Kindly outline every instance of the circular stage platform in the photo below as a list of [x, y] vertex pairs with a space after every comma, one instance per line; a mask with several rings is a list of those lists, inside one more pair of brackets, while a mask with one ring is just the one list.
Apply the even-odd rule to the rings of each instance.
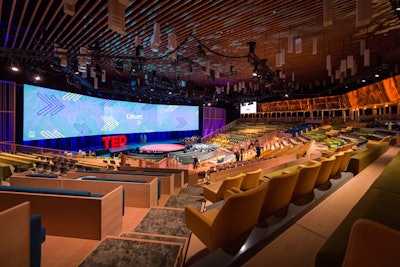
[[142, 151], [147, 152], [171, 152], [183, 150], [185, 147], [184, 145], [178, 144], [152, 144], [154, 145], [149, 145], [143, 146], [139, 149]]

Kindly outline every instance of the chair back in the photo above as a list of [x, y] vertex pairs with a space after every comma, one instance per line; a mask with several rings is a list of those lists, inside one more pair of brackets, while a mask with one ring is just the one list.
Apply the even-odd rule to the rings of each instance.
[[217, 195], [218, 199], [223, 199], [225, 192], [233, 187], [237, 188], [241, 188], [240, 187], [242, 180], [243, 174], [241, 173], [235, 176], [229, 177], [228, 177], [224, 180], [218, 190]]
[[351, 149], [349, 149], [345, 151], [344, 152], [343, 158], [339, 167], [338, 172], [337, 174], [341, 174], [339, 173], [346, 171], [348, 164], [353, 153], [353, 150]]
[[316, 186], [326, 183], [329, 180], [332, 169], [334, 164], [336, 160], [336, 157], [334, 156], [330, 156], [332, 157], [326, 158], [320, 161], [321, 162], [321, 166], [319, 171], [315, 185]]
[[344, 156], [344, 152], [339, 152], [334, 155], [336, 158], [336, 159], [331, 171], [330, 178], [332, 178], [336, 177], [339, 173], [339, 169], [341, 165]]
[[306, 165], [300, 165], [299, 168], [299, 176], [293, 193], [292, 200], [294, 200], [309, 193], [313, 190], [321, 165], [321, 163], [316, 161], [311, 161]]
[[261, 208], [267, 189], [267, 183], [262, 183], [254, 189], [252, 189], [238, 193], [234, 193], [225, 199], [224, 203], [215, 218], [211, 226], [211, 234], [212, 244], [210, 249], [213, 250], [245, 233], [257, 224]]
[[299, 170], [294, 170], [294, 171], [283, 173], [280, 175], [275, 176], [267, 180], [268, 185], [267, 190], [260, 213], [259, 219], [261, 220], [274, 213], [286, 207], [290, 204], [299, 173]]
[[261, 169], [258, 169], [258, 170], [250, 172], [245, 173], [243, 176], [242, 181], [240, 187], [241, 190], [246, 191], [254, 188], [258, 186], [260, 177], [261, 177]]

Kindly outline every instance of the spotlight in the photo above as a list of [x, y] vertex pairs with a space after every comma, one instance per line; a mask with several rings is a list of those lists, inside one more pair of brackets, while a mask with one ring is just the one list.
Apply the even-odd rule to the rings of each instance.
[[35, 75], [34, 76], [34, 80], [39, 81], [41, 80], [41, 76], [37, 74]]
[[136, 73], [138, 69], [137, 65], [133, 63], [131, 65], [131, 72]]
[[10, 63], [11, 67], [11, 70], [15, 71], [13, 72], [18, 72], [20, 70], [18, 61], [16, 60], [11, 60], [11, 65]]

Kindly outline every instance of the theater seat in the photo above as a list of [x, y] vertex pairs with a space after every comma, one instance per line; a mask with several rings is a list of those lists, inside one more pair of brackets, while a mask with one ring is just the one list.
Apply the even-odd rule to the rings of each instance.
[[240, 188], [241, 190], [246, 191], [254, 188], [258, 186], [260, 177], [261, 177], [261, 169], [258, 169], [258, 170], [250, 172], [245, 173], [243, 176]]
[[226, 191], [232, 188], [233, 187], [240, 188], [243, 175], [241, 172], [240, 174], [232, 177], [227, 177], [226, 179], [221, 182], [214, 183], [203, 187], [203, 192], [205, 199], [210, 201], [214, 203], [223, 199]]
[[317, 178], [315, 185], [316, 186], [318, 186], [324, 184], [329, 180], [332, 169], [334, 164], [336, 160], [336, 156], [332, 156], [328, 158], [324, 158], [320, 160], [321, 164], [321, 165]]
[[344, 152], [339, 152], [333, 155], [337, 158], [336, 159], [331, 171], [330, 178], [337, 178], [337, 177], [339, 174], [339, 169], [342, 162], [344, 156]]
[[379, 141], [375, 140], [368, 140], [367, 144], [367, 148], [369, 148], [380, 144], [385, 142], [389, 143], [391, 141], [392, 137], [393, 136], [387, 135], [389, 136], [386, 136], [380, 140]]
[[351, 149], [347, 149], [349, 150], [343, 151], [344, 153], [341, 163], [339, 167], [338, 173], [337, 173], [338, 175], [345, 171], [346, 171], [348, 164], [353, 153], [353, 150]]
[[298, 170], [299, 168], [299, 174], [293, 194], [292, 199], [293, 200], [295, 200], [311, 192], [314, 188], [321, 165], [321, 163], [316, 161], [309, 161], [308, 163], [303, 165], [299, 165]]
[[353, 225], [350, 235], [343, 264], [342, 267], [359, 267], [372, 266], [389, 267], [397, 265], [400, 261], [400, 256], [399, 252], [400, 248], [400, 232], [392, 228], [367, 219], [358, 219]]
[[221, 207], [208, 210], [204, 212], [200, 212], [192, 206], [185, 206], [185, 218], [187, 226], [206, 246], [210, 251], [214, 250], [232, 240], [240, 236], [257, 224], [260, 211], [265, 195], [267, 187], [267, 183], [263, 182], [260, 186], [250, 190], [237, 193], [235, 191], [227, 190], [227, 195]]
[[272, 177], [267, 179], [266, 183], [268, 184], [267, 190], [260, 213], [260, 220], [261, 220], [278, 211], [286, 207], [290, 204], [299, 173], [299, 170], [293, 170], [295, 171], [285, 172], [280, 175]]

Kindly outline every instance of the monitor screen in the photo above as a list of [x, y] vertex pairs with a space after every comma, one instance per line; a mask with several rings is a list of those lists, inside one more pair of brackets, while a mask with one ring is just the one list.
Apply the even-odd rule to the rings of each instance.
[[256, 113], [257, 111], [257, 102], [255, 101], [251, 102], [245, 102], [240, 104], [240, 114], [245, 114]]
[[85, 136], [153, 132], [186, 131], [195, 130], [199, 129], [199, 106], [175, 105], [151, 104], [105, 99], [51, 89], [30, 85], [24, 85], [23, 139], [24, 141]]

